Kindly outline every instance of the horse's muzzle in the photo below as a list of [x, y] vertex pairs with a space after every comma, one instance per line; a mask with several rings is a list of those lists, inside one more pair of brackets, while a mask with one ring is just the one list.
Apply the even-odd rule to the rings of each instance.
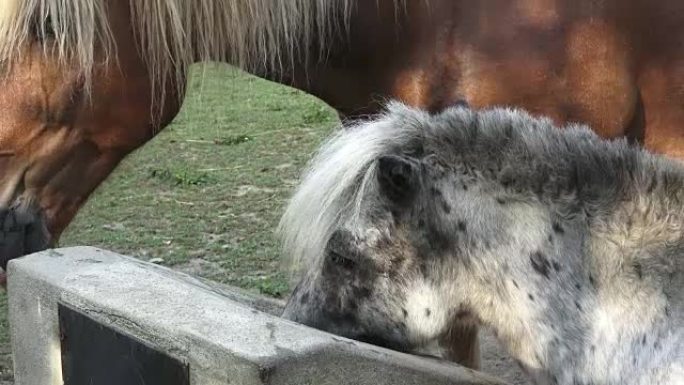
[[[6, 271], [8, 262], [13, 259], [32, 253], [46, 249], [50, 242], [50, 236], [44, 218], [41, 211], [36, 204], [29, 204], [20, 201], [7, 208], [0, 207], [0, 267]], [[0, 278], [0, 283], [4, 283], [4, 272]]]

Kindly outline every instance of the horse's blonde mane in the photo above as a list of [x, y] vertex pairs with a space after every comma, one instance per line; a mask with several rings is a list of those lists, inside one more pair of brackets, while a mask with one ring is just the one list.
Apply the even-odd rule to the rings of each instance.
[[[355, 0], [130, 0], [130, 9], [142, 57], [146, 60], [153, 84], [154, 95], [163, 99], [164, 85], [170, 80], [180, 82], [185, 81], [188, 68], [194, 61], [226, 61], [248, 71], [273, 70], [277, 71], [290, 66], [287, 61], [307, 54], [316, 43], [320, 54], [331, 37], [345, 28]], [[32, 40], [54, 34], [55, 38], [54, 53], [58, 58], [78, 67], [86, 78], [86, 85], [90, 86], [90, 74], [97, 62], [116, 59], [116, 46], [107, 8], [114, 0], [1, 0], [0, 5], [0, 62], [10, 62], [21, 57], [22, 49]]]

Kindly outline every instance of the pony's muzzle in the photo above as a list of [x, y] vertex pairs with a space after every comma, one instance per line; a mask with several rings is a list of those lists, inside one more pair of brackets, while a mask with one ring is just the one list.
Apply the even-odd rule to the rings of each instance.
[[[46, 249], [49, 245], [50, 241], [50, 237], [41, 209], [35, 204], [25, 202], [20, 200], [9, 207], [4, 208], [0, 207], [0, 267], [6, 272], [8, 262], [13, 259]], [[4, 277], [0, 275], [0, 281], [3, 281]]]

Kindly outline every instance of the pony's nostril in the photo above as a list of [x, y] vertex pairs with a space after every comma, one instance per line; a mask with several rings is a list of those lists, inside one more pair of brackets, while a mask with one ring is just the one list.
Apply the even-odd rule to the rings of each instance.
[[355, 338], [356, 340], [374, 345], [393, 350], [400, 351], [404, 352], [406, 350], [398, 344], [389, 340], [376, 335], [366, 334], [362, 334]]

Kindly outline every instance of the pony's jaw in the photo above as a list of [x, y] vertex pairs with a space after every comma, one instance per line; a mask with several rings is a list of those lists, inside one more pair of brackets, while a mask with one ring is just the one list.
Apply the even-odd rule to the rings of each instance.
[[406, 316], [404, 321], [407, 327], [408, 332], [412, 339], [416, 341], [426, 341], [420, 349], [435, 350], [429, 348], [438, 337], [448, 328], [450, 309], [449, 303], [444, 300], [442, 290], [438, 287], [422, 280], [418, 280], [406, 292], [406, 300], [405, 304]]

